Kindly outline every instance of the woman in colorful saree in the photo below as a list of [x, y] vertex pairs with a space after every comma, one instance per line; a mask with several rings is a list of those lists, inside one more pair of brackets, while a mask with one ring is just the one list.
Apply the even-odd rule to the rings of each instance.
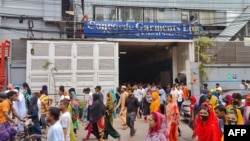
[[[113, 97], [113, 101], [115, 107], [118, 103], [115, 91], [112, 87], [109, 92], [110, 93], [111, 93]], [[114, 107], [113, 118], [117, 118], [116, 110]]]
[[150, 113], [154, 112], [158, 112], [160, 109], [160, 100], [159, 93], [157, 91], [153, 91], [151, 92], [152, 96], [152, 100], [150, 106]]
[[221, 141], [222, 136], [219, 127], [218, 119], [215, 114], [212, 108], [209, 104], [209, 103], [206, 102], [202, 104], [199, 111], [198, 116], [196, 119], [196, 125], [194, 131], [194, 133], [195, 141]]
[[[233, 109], [230, 110], [227, 117], [227, 123], [225, 124], [230, 125], [244, 125], [244, 122], [243, 117], [240, 110], [238, 109], [233, 108]], [[224, 141], [224, 136], [223, 134], [221, 141]]]
[[167, 95], [167, 101], [168, 103], [166, 107], [166, 111], [167, 127], [167, 134], [169, 141], [178, 141], [178, 127], [179, 113], [177, 103], [175, 99], [174, 101], [172, 94], [168, 94], [170, 95]]
[[149, 117], [148, 121], [149, 125], [149, 130], [147, 135], [145, 139], [145, 141], [167, 141], [167, 135], [166, 137], [167, 131], [167, 123], [165, 117], [165, 116], [158, 112], [153, 112]]
[[105, 105], [104, 105], [102, 100], [101, 99], [100, 94], [93, 94], [93, 104], [90, 106], [89, 111], [89, 118], [92, 123], [92, 132], [94, 135], [98, 140], [99, 141], [103, 141], [102, 136], [103, 138], [104, 130], [104, 125], [103, 120], [105, 113]]
[[113, 121], [114, 105], [114, 98], [111, 92], [110, 92], [108, 93], [107, 94], [107, 101], [105, 105], [105, 110], [106, 108], [105, 115], [105, 123], [104, 132], [103, 139], [106, 140], [108, 139], [108, 135], [110, 135], [114, 138], [116, 138], [120, 141], [120, 134], [116, 131], [112, 125], [113, 125]]
[[[192, 116], [194, 109], [194, 107], [197, 101], [196, 97], [193, 95], [190, 97], [190, 115]], [[190, 128], [193, 130], [194, 129], [192, 117], [191, 116], [189, 123]]]
[[228, 125], [244, 125], [244, 122], [243, 117], [240, 110], [238, 109], [233, 108], [233, 109], [230, 110], [227, 117], [227, 121]]

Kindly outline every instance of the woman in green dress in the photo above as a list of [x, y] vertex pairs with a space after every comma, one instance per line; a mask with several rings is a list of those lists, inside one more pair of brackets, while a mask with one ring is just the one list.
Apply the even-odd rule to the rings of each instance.
[[114, 106], [114, 99], [113, 95], [109, 92], [108, 94], [107, 92], [107, 101], [105, 105], [105, 110], [106, 108], [105, 115], [105, 125], [103, 139], [106, 140], [108, 139], [108, 135], [112, 136], [113, 138], [117, 138], [118, 140], [119, 141], [120, 141], [120, 135], [114, 128], [112, 124], [113, 124], [113, 120]]

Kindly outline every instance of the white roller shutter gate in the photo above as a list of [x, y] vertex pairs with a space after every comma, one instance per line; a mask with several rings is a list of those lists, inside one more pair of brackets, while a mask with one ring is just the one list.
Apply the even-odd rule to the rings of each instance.
[[[98, 85], [102, 86], [102, 91], [105, 97], [110, 88], [116, 88], [119, 82], [118, 57], [118, 43], [112, 42], [98, 42], [76, 41], [39, 41], [37, 40], [33, 41], [27, 41], [27, 61], [26, 76], [26, 80], [29, 84], [33, 92], [40, 91], [43, 85], [47, 85], [49, 90], [49, 94], [56, 94], [60, 85], [64, 85], [67, 90], [72, 87], [76, 89], [78, 95], [82, 95], [83, 88], [89, 87], [93, 93], [94, 91], [94, 87]], [[50, 66], [51, 68], [55, 67], [57, 71], [44, 70], [43, 66], [48, 61], [52, 63]], [[31, 53], [31, 50], [34, 50], [34, 54]]]

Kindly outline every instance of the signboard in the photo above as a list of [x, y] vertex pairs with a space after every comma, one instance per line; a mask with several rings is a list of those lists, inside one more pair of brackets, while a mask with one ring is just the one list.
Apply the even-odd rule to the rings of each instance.
[[232, 75], [232, 73], [228, 73], [227, 76], [227, 80], [237, 80], [237, 74], [233, 73]]
[[232, 77], [233, 80], [237, 80], [237, 74], [233, 74]]
[[192, 24], [174, 23], [155, 23], [133, 22], [119, 22], [99, 21], [85, 21], [84, 24], [84, 37], [87, 38], [93, 37], [100, 38], [125, 38], [158, 39], [193, 39], [195, 35], [200, 35], [202, 30], [202, 26], [200, 24], [196, 25]]
[[233, 74], [229, 73], [227, 75], [227, 80], [232, 80], [232, 75]]

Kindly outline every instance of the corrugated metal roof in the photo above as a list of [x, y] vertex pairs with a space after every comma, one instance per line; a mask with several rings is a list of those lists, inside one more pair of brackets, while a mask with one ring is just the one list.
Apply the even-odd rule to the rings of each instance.
[[250, 19], [250, 9], [248, 6], [237, 18], [222, 31], [218, 36], [218, 37], [215, 38], [215, 41], [228, 41], [234, 36], [247, 24]]

